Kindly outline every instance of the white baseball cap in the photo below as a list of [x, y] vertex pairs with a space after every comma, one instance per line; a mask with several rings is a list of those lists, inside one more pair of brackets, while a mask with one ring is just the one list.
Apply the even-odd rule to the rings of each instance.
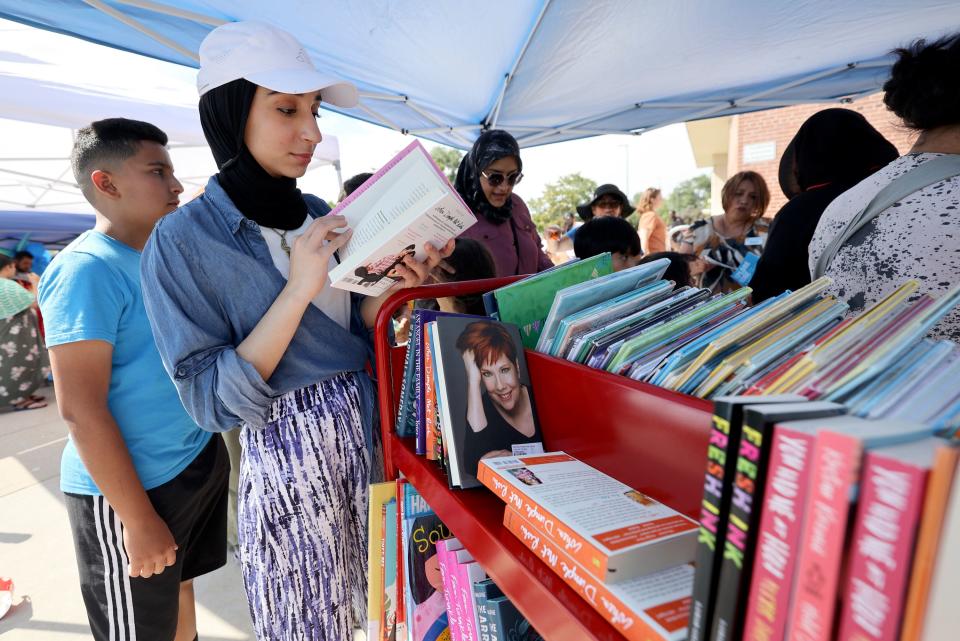
[[199, 47], [200, 68], [196, 82], [200, 96], [215, 88], [241, 78], [274, 91], [293, 94], [301, 94], [319, 90], [323, 101], [339, 107], [355, 107], [358, 103], [358, 91], [352, 83], [319, 72], [314, 66], [304, 47], [289, 33], [262, 21], [242, 21], [223, 24], [210, 32]]

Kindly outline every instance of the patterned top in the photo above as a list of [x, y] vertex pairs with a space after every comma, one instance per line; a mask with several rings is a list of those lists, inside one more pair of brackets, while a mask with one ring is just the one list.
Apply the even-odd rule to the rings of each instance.
[[[921, 282], [919, 292], [939, 296], [960, 281], [960, 175], [920, 189], [886, 210], [865, 226], [841, 247], [826, 274], [834, 280], [830, 293], [847, 302], [853, 312], [860, 312], [877, 302], [907, 279], [914, 278]], [[848, 220], [861, 211], [882, 188], [907, 171], [943, 154], [922, 153], [903, 155], [835, 199], [824, 212], [809, 246], [809, 265], [812, 274], [820, 256], [830, 242], [842, 229]], [[933, 337], [960, 340], [960, 310], [954, 310], [930, 332]]]
[[0, 278], [0, 320], [8, 319], [28, 308], [34, 303], [34, 298], [33, 294], [17, 283], [10, 279]]
[[681, 233], [681, 241], [692, 246], [692, 252], [705, 260], [710, 268], [704, 273], [701, 286], [715, 292], [727, 292], [739, 289], [742, 285], [731, 278], [749, 253], [758, 258], [762, 253], [767, 239], [768, 222], [762, 218], [755, 221], [742, 239], [723, 236], [716, 227], [714, 222], [723, 216], [712, 216], [706, 219], [697, 221]]

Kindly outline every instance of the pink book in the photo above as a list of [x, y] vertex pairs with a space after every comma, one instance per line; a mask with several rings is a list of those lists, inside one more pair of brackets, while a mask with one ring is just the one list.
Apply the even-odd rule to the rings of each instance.
[[444, 586], [444, 597], [446, 605], [448, 621], [448, 626], [450, 633], [451, 641], [464, 641], [460, 630], [457, 604], [459, 591], [454, 586], [458, 582], [453, 575], [454, 568], [451, 559], [450, 548], [457, 549], [462, 549], [462, 544], [455, 538], [441, 540], [436, 543], [438, 562]]
[[812, 476], [804, 509], [805, 517], [802, 529], [800, 553], [797, 563], [796, 582], [786, 637], [792, 641], [830, 641], [833, 637], [834, 622], [849, 518], [852, 511], [852, 502], [860, 477], [862, 456], [865, 449], [898, 444], [929, 436], [929, 430], [922, 426], [894, 420], [868, 421], [852, 417], [839, 417], [823, 423], [823, 430], [817, 433], [813, 456]]
[[915, 539], [928, 477], [938, 448], [945, 442], [941, 439], [932, 438], [868, 452], [865, 458], [860, 498], [850, 549], [850, 569], [843, 592], [844, 602], [841, 614], [839, 639], [855, 639], [859, 641], [895, 641], [898, 636]]
[[477, 222], [476, 218], [421, 144], [415, 140], [340, 203], [331, 213], [344, 216], [353, 233], [347, 244], [338, 251], [339, 265], [328, 273], [332, 286], [377, 297], [398, 282], [397, 268], [409, 254], [423, 261], [426, 257], [425, 243], [429, 242], [439, 248]]
[[478, 620], [473, 597], [473, 583], [485, 579], [486, 575], [467, 550], [459, 550], [454, 553], [457, 561], [457, 571], [459, 579], [459, 598], [463, 613], [463, 620], [460, 622], [465, 641], [475, 641], [479, 640]]
[[777, 641], [783, 639], [788, 617], [804, 511], [803, 500], [807, 493], [811, 472], [812, 456], [817, 428], [825, 423], [821, 419], [783, 422], [774, 426], [769, 467], [758, 536], [758, 543], [745, 618], [744, 641]]

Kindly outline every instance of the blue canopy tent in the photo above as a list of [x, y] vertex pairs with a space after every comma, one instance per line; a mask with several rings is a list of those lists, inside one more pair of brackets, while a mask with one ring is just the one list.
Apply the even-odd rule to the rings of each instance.
[[94, 214], [81, 214], [35, 211], [18, 211], [0, 210], [0, 252], [12, 256], [16, 251], [25, 250], [34, 255], [34, 272], [41, 274], [51, 258], [50, 250], [59, 250], [85, 231], [93, 228], [95, 221]]
[[892, 62], [887, 52], [918, 37], [936, 38], [960, 27], [960, 4], [954, 0], [776, 0], [747, 2], [622, 0], [490, 0], [486, 2], [425, 2], [421, 0], [319, 2], [231, 0], [0, 0], [1, 17], [195, 68], [199, 43], [211, 28], [226, 21], [260, 18], [287, 29], [304, 42], [317, 65], [356, 83], [361, 90], [361, 105], [345, 114], [464, 149], [486, 126], [509, 129], [525, 147], [607, 133], [638, 134], [673, 123], [803, 103], [842, 102], [879, 90]]

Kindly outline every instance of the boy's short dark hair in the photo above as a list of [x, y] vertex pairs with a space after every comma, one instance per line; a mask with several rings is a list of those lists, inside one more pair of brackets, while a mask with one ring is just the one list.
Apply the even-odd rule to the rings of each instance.
[[641, 254], [641, 246], [638, 233], [626, 219], [615, 216], [593, 217], [577, 229], [574, 238], [574, 254], [582, 260], [605, 252], [620, 253], [630, 256], [636, 256]]
[[32, 259], [36, 257], [29, 251], [22, 250], [16, 252], [13, 257], [13, 261], [18, 261], [24, 258], [28, 258]]
[[371, 173], [360, 173], [346, 180], [343, 184], [344, 198], [350, 195], [359, 187], [370, 178], [374, 175]]
[[169, 138], [164, 132], [150, 123], [122, 118], [110, 118], [94, 122], [78, 131], [73, 146], [70, 159], [74, 177], [89, 202], [92, 195], [90, 177], [92, 171], [105, 164], [122, 162], [136, 154], [142, 142], [154, 142], [166, 147]]
[[653, 253], [643, 257], [639, 264], [643, 264], [664, 258], [670, 259], [670, 264], [662, 275], [663, 280], [672, 280], [675, 284], [675, 289], [687, 286], [691, 287], [696, 286], [691, 270], [690, 266], [698, 257], [692, 254], [683, 254], [678, 252], [667, 251], [661, 252]]

